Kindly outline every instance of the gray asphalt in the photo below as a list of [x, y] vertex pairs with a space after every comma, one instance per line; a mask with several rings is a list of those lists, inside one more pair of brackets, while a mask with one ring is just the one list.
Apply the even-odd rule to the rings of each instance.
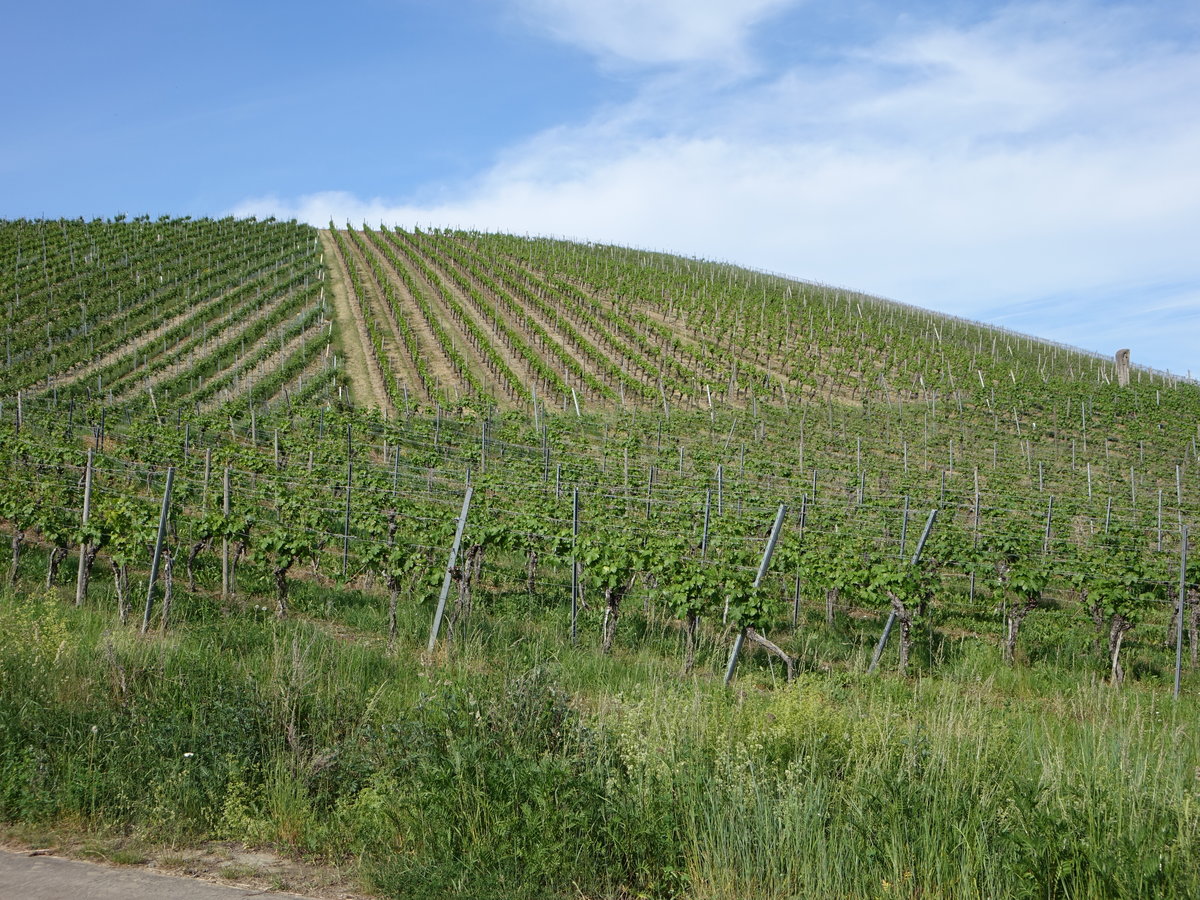
[[190, 878], [157, 874], [134, 868], [119, 868], [49, 856], [31, 857], [23, 854], [0, 850], [0, 900], [158, 900], [164, 898], [183, 900], [234, 900], [251, 897], [266, 897], [275, 900], [305, 900], [298, 895], [251, 890], [214, 884]]

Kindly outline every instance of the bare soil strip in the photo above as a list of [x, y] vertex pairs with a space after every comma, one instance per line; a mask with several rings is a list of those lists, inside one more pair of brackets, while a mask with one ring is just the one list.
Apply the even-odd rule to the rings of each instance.
[[[653, 387], [658, 385], [659, 379], [667, 376], [659, 348], [646, 349], [636, 345], [620, 330], [609, 323], [601, 313], [599, 317], [608, 335], [601, 334], [587, 324], [573, 323], [578, 331], [590, 337], [597, 347], [608, 355], [616, 365], [631, 377]], [[551, 284], [548, 276], [516, 257], [508, 256], [505, 258], [527, 278], [544, 284], [546, 290], [558, 295], [559, 291]], [[704, 383], [703, 375], [706, 368], [701, 355], [696, 354], [695, 370], [684, 368], [688, 379]], [[565, 278], [580, 290], [602, 300], [603, 296], [592, 285]], [[690, 401], [698, 406], [701, 402], [697, 397], [687, 397], [672, 391], [671, 401], [675, 403]], [[634, 360], [632, 354], [640, 356], [653, 368], [648, 369]], [[657, 406], [657, 399], [641, 399], [630, 401]], [[638, 311], [645, 311], [639, 303]], [[530, 289], [536, 289], [531, 282]]]
[[123, 343], [112, 351], [56, 376], [56, 384], [60, 387], [73, 385], [130, 354], [138, 352], [175, 327], [193, 318], [202, 317], [206, 311], [223, 300], [237, 288], [233, 288], [196, 306], [192, 306], [175, 316], [168, 319], [155, 328], [133, 341]]
[[345, 346], [346, 370], [353, 389], [357, 388], [360, 398], [385, 410], [394, 410], [386, 391], [382, 376], [372, 359], [370, 352], [371, 344], [365, 321], [357, 303], [352, 298], [349, 277], [332, 238], [327, 230], [319, 230], [325, 254], [329, 293]]
[[[582, 397], [593, 402], [607, 402], [607, 398], [596, 395], [580, 378], [564, 368], [560, 359], [552, 350], [539, 346], [537, 335], [515, 316], [503, 301], [496, 297], [491, 289], [480, 284], [456, 261], [440, 254], [433, 258], [428, 248], [422, 245], [428, 264], [441, 275], [454, 293], [466, 306], [470, 305], [457, 285], [452, 283], [450, 273], [457, 273], [475, 285], [479, 291], [490, 299], [499, 316], [512, 331], [525, 340], [526, 345], [569, 385], [575, 387]], [[547, 336], [569, 356], [577, 360], [583, 369], [603, 383], [607, 381], [605, 373], [585, 354], [579, 354], [564, 334], [539, 310], [510, 293], [500, 279], [494, 278], [499, 288], [512, 298], [530, 318], [544, 329]], [[513, 356], [497, 338], [496, 345], [515, 372], [525, 372], [529, 385], [539, 380], [523, 357], [514, 363], [508, 359]], [[495, 328], [484, 318], [484, 326], [495, 334]], [[610, 352], [596, 346], [596, 351], [612, 356]]]
[[280, 391], [267, 401], [278, 406], [290, 405], [291, 399], [303, 390], [310, 383], [312, 379], [320, 375], [324, 370], [326, 365], [324, 352], [307, 366], [290, 381], [280, 387]]
[[[475, 375], [486, 392], [494, 396], [501, 406], [512, 406], [506, 387], [491, 373], [480, 354], [471, 343], [463, 325], [458, 322], [436, 288], [427, 280], [423, 272], [415, 268], [410, 271], [418, 286], [424, 288], [431, 309], [449, 335], [451, 342]], [[452, 286], [443, 278], [443, 282], [449, 290]], [[463, 309], [468, 315], [470, 310]]]
[[[690, 334], [679, 322], [669, 319], [663, 311], [648, 303], [638, 303], [638, 310], [657, 323], [669, 329], [672, 335], [678, 338], [681, 344], [692, 359], [692, 367], [696, 378], [703, 386], [706, 382], [715, 394], [719, 388], [723, 393], [728, 387], [727, 379], [721, 378], [704, 362], [713, 344]], [[749, 355], [735, 350], [732, 357], [736, 360], [739, 375], [750, 375], [756, 377], [766, 377], [767, 369], [755, 362]], [[773, 383], [778, 383], [778, 377], [781, 373], [777, 370], [772, 370], [770, 374]], [[784, 372], [786, 386], [790, 391], [793, 385]]]
[[[153, 388], [194, 366], [195, 362], [232, 345], [259, 321], [269, 316], [281, 304], [293, 297], [294, 291], [269, 301], [235, 326], [215, 328], [212, 333], [214, 341], [210, 352], [205, 352], [200, 344], [185, 356], [146, 379], [135, 370], [114, 382], [111, 388], [114, 398], [121, 397], [146, 387], [147, 383]], [[269, 331], [247, 350], [247, 354], [252, 353], [262, 341], [272, 339]], [[211, 378], [219, 378], [223, 372], [212, 373]], [[277, 327], [286, 327], [286, 320]]]
[[[649, 385], [656, 385], [661, 373], [661, 368], [647, 369], [633, 359], [631, 352], [645, 357], [647, 362], [654, 366], [655, 360], [635, 348], [631, 348], [618, 330], [606, 326], [607, 335], [584, 321], [571, 322], [577, 332], [586, 339], [590, 339], [590, 345], [608, 357], [616, 367], [632, 378]], [[509, 258], [510, 262], [514, 264], [526, 279], [527, 286], [532, 290], [539, 290], [538, 281], [545, 285], [544, 289], [559, 295], [558, 291], [551, 285], [545, 275], [525, 265], [519, 260]], [[538, 309], [530, 309], [530, 314], [546, 327], [568, 353], [572, 353], [571, 342]], [[587, 367], [597, 377], [604, 378], [603, 374], [595, 365]], [[626, 402], [645, 403], [645, 399], [631, 399]]]
[[[454, 281], [448, 268], [452, 262], [430, 253], [424, 245], [418, 245], [417, 249], [431, 270], [440, 277], [447, 290], [462, 307], [465, 313], [487, 337], [501, 359], [517, 377], [522, 379], [526, 387], [538, 383], [538, 377], [526, 359], [518, 353], [510, 350], [491, 321], [476, 310], [473, 302]], [[503, 304], [498, 301], [492, 303], [497, 312], [514, 333], [525, 338], [531, 338], [519, 324], [504, 316]], [[543, 357], [553, 369], [554, 361]], [[480, 374], [490, 374], [485, 370]], [[463, 326], [458, 326], [461, 333]], [[527, 344], [533, 346], [528, 339]]]
[[[419, 289], [423, 292], [432, 312], [438, 319], [454, 347], [486, 390], [490, 392], [502, 406], [512, 406], [506, 389], [491, 373], [481, 357], [471, 344], [464, 332], [437, 291], [420, 270], [412, 266], [408, 271]], [[469, 390], [466, 384], [454, 374], [453, 368], [449, 368], [450, 383], [455, 385], [465, 393]], [[424, 318], [413, 299], [413, 315]], [[397, 273], [395, 283], [397, 288], [403, 288], [402, 280]], [[399, 261], [404, 262], [403, 251], [397, 249], [396, 254]], [[406, 290], [401, 292], [403, 297], [411, 297]], [[393, 273], [393, 268], [385, 264], [385, 269]], [[386, 239], [392, 240], [391, 235], [385, 235]], [[437, 344], [430, 331], [431, 339]]]
[[260, 381], [289, 359], [302, 345], [327, 327], [319, 324], [315, 324], [306, 330], [294, 336], [283, 347], [266, 357], [247, 371], [236, 376], [232, 382], [201, 403], [201, 409], [206, 412], [210, 411], [250, 390]]
[[[366, 239], [371, 252], [381, 263], [400, 300], [404, 312], [413, 328], [419, 351], [425, 360], [430, 375], [445, 393], [455, 386], [461, 391], [467, 391], [466, 383], [455, 373], [454, 368], [421, 311], [417, 302], [389, 259], [378, 250], [369, 234]], [[397, 248], [396, 254], [399, 259], [402, 253]], [[389, 239], [385, 233], [383, 240]]]
[[386, 347], [389, 362], [394, 372], [407, 385], [411, 397], [418, 402], [431, 400], [405, 347], [395, 316], [382, 292], [370, 263], [363, 255], [361, 249], [353, 239], [346, 241], [346, 246], [355, 259], [363, 276], [363, 282], [369, 307], [374, 313], [377, 321], [386, 323], [392, 339]]
[[[634, 299], [636, 310], [669, 330], [692, 359], [682, 367], [688, 371], [688, 378], [711, 388], [714, 396], [727, 393], [729, 378], [719, 376], [705, 360], [717, 344], [709, 339], [695, 337], [677, 321], [668, 318], [666, 314], [652, 303], [642, 299]], [[768, 373], [766, 367], [758, 363], [747, 353], [734, 350], [733, 354], [739, 376], [765, 377]], [[770, 374], [771, 384], [778, 384], [780, 373], [784, 378], [784, 382], [790, 396], [799, 396], [800, 385], [791, 378], [789, 370], [781, 371], [772, 367]], [[602, 301], [610, 300], [605, 291], [597, 290], [593, 285], [576, 279], [566, 278], [573, 285]], [[526, 271], [537, 273], [519, 259], [513, 259], [514, 263]], [[695, 398], [696, 405], [707, 405], [703, 395]], [[649, 361], [656, 363], [657, 352]], [[647, 335], [648, 340], [654, 342], [653, 336]]]
[[[798, 397], [802, 384], [794, 375], [795, 365], [785, 358], [775, 357], [769, 368], [756, 360], [745, 350], [734, 350], [734, 357], [738, 362], [738, 369], [761, 378], [769, 375], [772, 386], [782, 382], [790, 397]], [[698, 338], [691, 334], [680, 321], [670, 319], [663, 310], [647, 304], [641, 310], [648, 316], [672, 331], [686, 347], [695, 360], [703, 360], [710, 347], [714, 346], [713, 342], [707, 339]]]

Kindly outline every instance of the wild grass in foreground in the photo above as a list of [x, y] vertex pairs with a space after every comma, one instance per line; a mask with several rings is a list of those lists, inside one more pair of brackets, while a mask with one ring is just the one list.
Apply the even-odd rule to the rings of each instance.
[[[647, 623], [641, 642], [609, 659], [561, 640], [561, 612], [535, 613], [525, 620], [479, 617], [448, 656], [423, 662], [416, 639], [389, 652], [376, 631], [320, 618], [314, 589], [312, 618], [282, 621], [253, 610], [220, 611], [210, 599], [182, 597], [178, 631], [144, 638], [113, 624], [109, 611], [72, 608], [54, 594], [0, 596], [0, 819], [22, 823], [77, 822], [83, 829], [124, 828], [152, 840], [182, 843], [211, 836], [279, 846], [316, 858], [361, 860], [362, 877], [384, 895], [400, 897], [840, 897], [1188, 897], [1200, 895], [1200, 761], [1195, 702], [1137, 684], [1116, 690], [1064, 663], [1012, 669], [999, 665], [994, 647], [964, 643], [932, 678], [865, 677], [848, 664], [772, 686], [768, 669], [746, 665], [734, 690], [721, 688], [716, 655], [683, 679], [668, 636]], [[401, 634], [421, 635], [428, 610], [406, 609]]]

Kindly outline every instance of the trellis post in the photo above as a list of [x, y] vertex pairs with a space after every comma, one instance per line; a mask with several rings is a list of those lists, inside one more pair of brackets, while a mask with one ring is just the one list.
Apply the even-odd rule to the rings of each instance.
[[157, 579], [170, 509], [170, 504], [175, 470], [175, 466], [168, 466], [166, 474], [166, 480], [162, 502], [155, 545], [148, 582], [147, 596], [141, 628], [141, 633], [145, 634], [148, 629], [152, 608], [155, 587]]
[[83, 507], [81, 521], [81, 529], [84, 533], [83, 539], [80, 546], [80, 553], [76, 588], [75, 605], [80, 608], [85, 600], [87, 571], [86, 558], [89, 551], [89, 546], [86, 536], [86, 530], [89, 523], [93, 477], [93, 449], [88, 449], [84, 485]]
[[431, 653], [435, 648], [441, 624], [444, 614], [447, 597], [452, 579], [473, 492], [473, 487], [468, 484], [466, 491], [443, 581], [427, 646], [427, 651]]
[[1176, 629], [1176, 655], [1173, 694], [1174, 699], [1178, 699], [1180, 695], [1184, 617], [1184, 613], [1186, 597], [1186, 584], [1188, 541], [1188, 526], [1184, 524], [1181, 528], [1180, 582]]
[[572, 645], [577, 644], [577, 627], [579, 596], [579, 568], [576, 552], [579, 529], [579, 494], [577, 486], [573, 489], [572, 506], [572, 546], [571, 569], [571, 602], [570, 637]]
[[[786, 512], [786, 505], [780, 504], [773, 527], [752, 587], [752, 591], [758, 590], [765, 575], [778, 540]], [[748, 626], [743, 624], [739, 629], [730, 654], [723, 683], [728, 686], [732, 679], [740, 651], [744, 643]]]
[[[874, 651], [871, 662], [868, 668], [868, 674], [872, 674], [877, 667], [888, 641], [896, 616], [894, 608], [889, 614], [885, 624], [884, 630]], [[910, 564], [914, 566], [918, 564], [926, 542], [933, 526], [938, 510], [935, 508], [931, 510]]]
[[228, 524], [231, 510], [231, 477], [230, 468], [226, 466], [223, 473], [223, 494], [222, 509], [226, 533], [222, 539], [222, 587], [221, 592], [222, 600], [228, 599], [231, 594], [231, 579], [229, 549]]

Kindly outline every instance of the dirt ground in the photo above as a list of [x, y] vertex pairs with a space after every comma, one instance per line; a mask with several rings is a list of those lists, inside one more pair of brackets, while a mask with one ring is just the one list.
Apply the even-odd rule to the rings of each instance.
[[391, 403], [380, 375], [375, 366], [371, 363], [369, 339], [361, 311], [348, 294], [348, 277], [343, 270], [332, 239], [327, 230], [321, 230], [319, 234], [323, 245], [326, 269], [329, 273], [328, 285], [333, 304], [334, 313], [339, 323], [339, 331], [346, 345], [346, 358], [344, 362], [353, 390], [359, 393], [357, 399], [360, 405], [374, 405], [385, 410], [391, 409]]
[[252, 849], [235, 842], [206, 842], [193, 846], [175, 847], [143, 844], [131, 838], [72, 834], [65, 831], [0, 825], [0, 848], [22, 854], [52, 856], [93, 862], [111, 866], [134, 867], [150, 872], [194, 878], [213, 883], [265, 892], [277, 891], [294, 893], [319, 900], [367, 900], [375, 896], [362, 890], [351, 872], [334, 866], [285, 856], [268, 849]]

